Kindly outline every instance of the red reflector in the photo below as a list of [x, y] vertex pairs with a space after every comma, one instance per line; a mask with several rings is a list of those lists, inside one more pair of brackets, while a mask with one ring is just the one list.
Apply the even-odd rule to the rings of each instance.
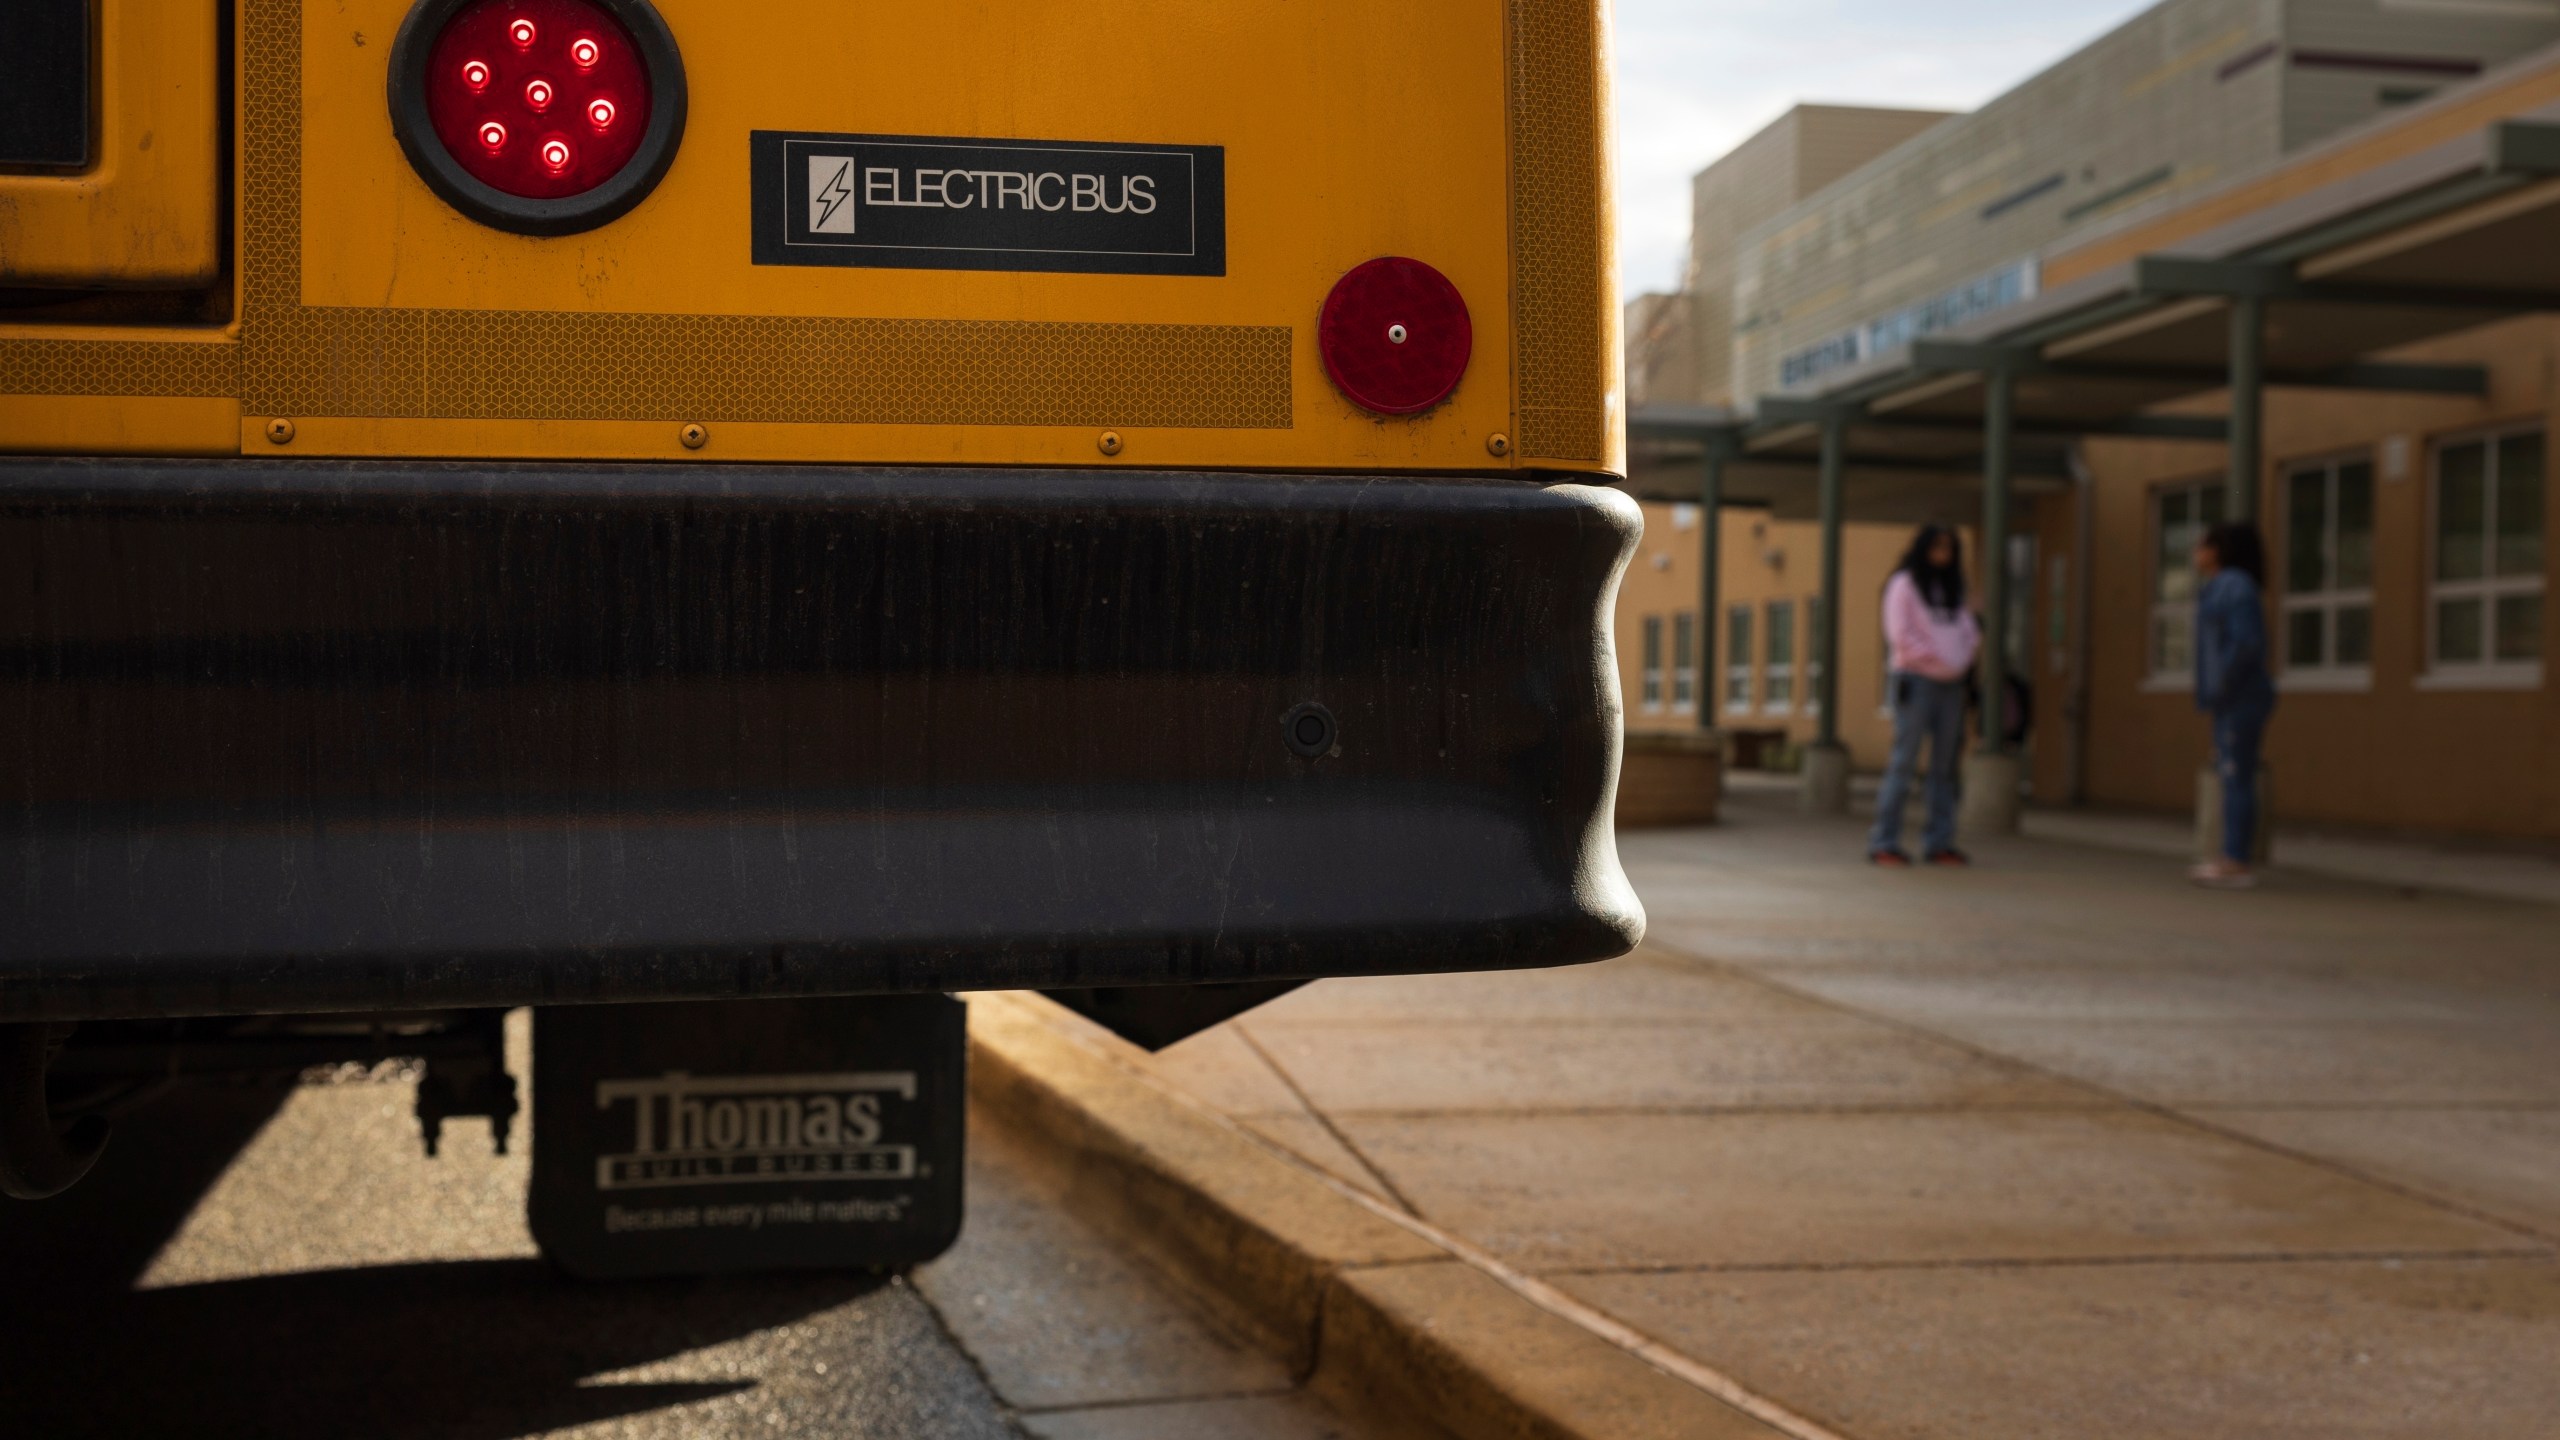
[[[580, 194], [614, 177], [638, 151], [648, 122], [652, 90], [645, 62], [632, 36], [610, 12], [589, 0], [480, 0], [459, 10], [436, 37], [427, 68], [426, 107], [432, 127], [450, 155], [474, 178], [506, 195], [550, 200]], [[528, 131], [557, 104], [590, 119], [595, 132], [575, 147], [557, 138], [539, 145], [506, 145], [510, 131]]]
[[1467, 308], [1455, 286], [1435, 268], [1408, 257], [1384, 257], [1363, 263], [1342, 276], [1326, 299], [1318, 322], [1318, 350], [1329, 375], [1350, 400], [1371, 412], [1393, 415], [1417, 414], [1444, 401], [1459, 383], [1471, 356], [1472, 330]]

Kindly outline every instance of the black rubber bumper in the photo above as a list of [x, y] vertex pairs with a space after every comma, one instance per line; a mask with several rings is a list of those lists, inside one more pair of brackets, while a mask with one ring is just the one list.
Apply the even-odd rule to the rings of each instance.
[[1624, 953], [1643, 927], [1611, 840], [1619, 713], [1608, 614], [1639, 520], [1625, 498], [1591, 487], [1362, 477], [731, 467], [19, 461], [0, 464], [0, 839], [0, 1021], [1248, 980], [1562, 964]]

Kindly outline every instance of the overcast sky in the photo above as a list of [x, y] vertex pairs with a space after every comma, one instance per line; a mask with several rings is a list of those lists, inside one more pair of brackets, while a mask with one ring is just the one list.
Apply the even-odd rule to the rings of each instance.
[[1800, 101], [1969, 110], [2146, 8], [2153, 0], [1615, 0], [1621, 281], [1625, 294], [1675, 288], [1687, 246], [1689, 177]]

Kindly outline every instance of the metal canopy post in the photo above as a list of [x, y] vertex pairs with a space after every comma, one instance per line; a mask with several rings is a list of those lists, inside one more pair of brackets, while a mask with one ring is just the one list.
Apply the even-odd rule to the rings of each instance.
[[1720, 610], [1720, 511], [1726, 468], [1733, 449], [1729, 434], [1715, 433], [1705, 437], [1702, 459], [1700, 503], [1701, 556], [1700, 575], [1701, 614], [1694, 659], [1697, 671], [1693, 691], [1698, 729], [1705, 733], [1714, 731], [1721, 693], [1716, 664]]
[[2264, 381], [2265, 297], [2260, 294], [2234, 294], [2230, 302], [2228, 469], [2225, 518], [2235, 522], [2255, 520], [2262, 456], [2262, 420]]
[[1963, 761], [1964, 779], [1959, 817], [1960, 830], [1969, 836], [2016, 834], [2020, 816], [2020, 761], [2009, 749], [2006, 733], [2009, 650], [2009, 547], [2013, 490], [2016, 382], [2027, 356], [2019, 351], [1997, 351], [1981, 371], [1984, 390], [1983, 485], [1979, 564], [1982, 641], [1977, 667], [1980, 684], [1979, 741]]
[[1817, 708], [1816, 745], [1828, 749], [1838, 747], [1838, 666], [1832, 662], [1836, 655], [1843, 581], [1842, 564], [1847, 416], [1836, 412], [1825, 417], [1821, 428], [1819, 484], [1820, 564], [1822, 613], [1810, 639], [1818, 677], [1813, 698]]
[[1980, 752], [1995, 756], [2006, 752], [2004, 717], [2008, 655], [2008, 563], [2012, 479], [2011, 463], [2015, 376], [2011, 366], [1998, 362], [1983, 373], [1985, 392], [1983, 487], [1979, 567], [1983, 628], [1980, 668], [1981, 685]]
[[[1851, 425], [1872, 419], [1856, 401], [1763, 396], [1756, 406], [1761, 425], [1812, 426], [1818, 437], [1818, 499], [1821, 587], [1819, 623], [1807, 627], [1808, 659], [1818, 667], [1809, 693], [1816, 710], [1814, 753], [1806, 772], [1808, 808], [1837, 809], [1846, 804], [1846, 760], [1838, 741], [1836, 656], [1842, 583], [1841, 556], [1848, 441]], [[1831, 785], [1822, 777], [1836, 771], [1839, 804], [1830, 803]]]
[[1838, 642], [1842, 594], [1842, 545], [1848, 429], [1857, 412], [1851, 406], [1827, 407], [1819, 418], [1819, 483], [1821, 614], [1808, 629], [1808, 659], [1818, 666], [1811, 695], [1816, 709], [1816, 739], [1804, 757], [1801, 802], [1807, 814], [1835, 814], [1848, 809], [1850, 757], [1838, 739]]

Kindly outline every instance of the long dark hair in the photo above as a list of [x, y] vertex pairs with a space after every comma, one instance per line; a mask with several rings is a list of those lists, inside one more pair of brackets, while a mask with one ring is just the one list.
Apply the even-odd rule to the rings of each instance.
[[[1961, 538], [1953, 528], [1933, 521], [1920, 527], [1896, 569], [1911, 575], [1925, 602], [1934, 610], [1946, 615], [1962, 611], [1966, 603], [1966, 589]], [[1950, 562], [1943, 566], [1931, 563], [1930, 552], [1941, 539], [1951, 547]]]
[[2244, 572], [2263, 590], [2266, 582], [2264, 544], [2257, 526], [2247, 521], [2222, 522], [2210, 528], [2202, 543], [2213, 550], [2222, 568]]

